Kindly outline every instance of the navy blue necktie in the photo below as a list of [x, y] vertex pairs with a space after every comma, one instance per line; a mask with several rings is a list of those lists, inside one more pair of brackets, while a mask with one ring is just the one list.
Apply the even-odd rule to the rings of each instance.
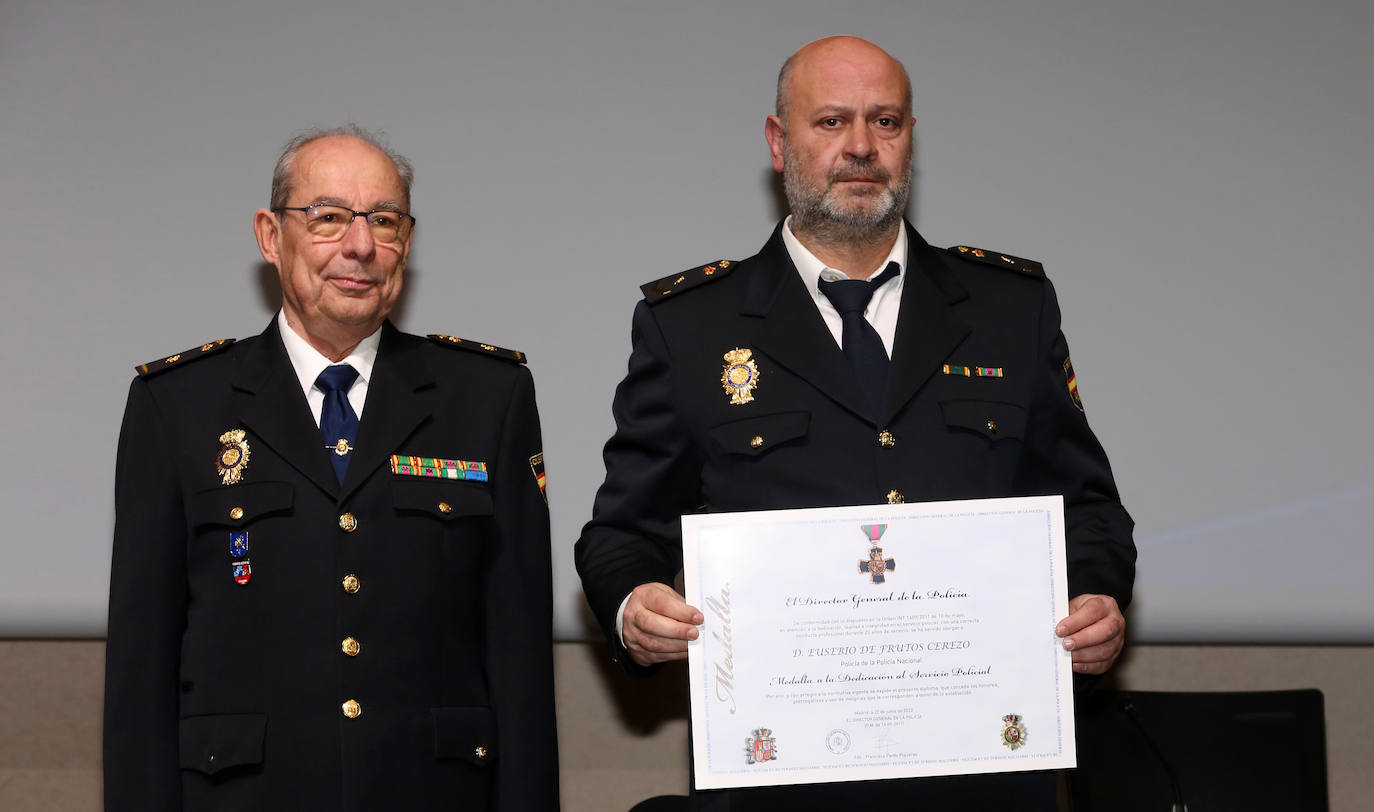
[[325, 393], [321, 415], [320, 430], [338, 479], [342, 485], [357, 432], [359, 421], [347, 397], [348, 390], [358, 376], [358, 371], [350, 365], [341, 364], [328, 367], [316, 378], [315, 385]]
[[832, 302], [842, 319], [842, 350], [853, 369], [870, 404], [875, 412], [881, 410], [885, 396], [889, 359], [881, 338], [864, 316], [864, 311], [876, 289], [899, 273], [899, 264], [891, 261], [882, 273], [874, 280], [855, 280], [819, 281], [817, 289]]

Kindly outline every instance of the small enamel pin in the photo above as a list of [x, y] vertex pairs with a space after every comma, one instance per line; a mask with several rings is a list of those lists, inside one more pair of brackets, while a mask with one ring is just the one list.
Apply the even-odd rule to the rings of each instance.
[[234, 531], [230, 533], [230, 554], [235, 558], [243, 558], [248, 552], [248, 535], [247, 531]]
[[241, 480], [243, 471], [249, 461], [250, 455], [249, 445], [246, 440], [246, 432], [241, 429], [234, 429], [221, 434], [218, 440], [221, 444], [216, 461], [217, 468], [222, 478], [222, 484], [227, 485], [235, 484]]
[[233, 580], [241, 586], [246, 585], [250, 582], [252, 573], [250, 560], [246, 559], [232, 562], [232, 568]]
[[757, 385], [760, 374], [750, 349], [736, 348], [724, 354], [725, 365], [721, 378], [724, 391], [731, 396], [730, 405], [741, 405], [753, 401], [753, 390]]

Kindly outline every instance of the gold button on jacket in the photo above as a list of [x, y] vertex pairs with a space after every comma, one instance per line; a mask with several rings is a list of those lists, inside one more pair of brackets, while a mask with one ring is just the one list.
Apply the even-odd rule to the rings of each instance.
[[344, 513], [339, 517], [338, 522], [340, 528], [345, 532], [351, 533], [357, 529], [358, 521], [352, 513]]

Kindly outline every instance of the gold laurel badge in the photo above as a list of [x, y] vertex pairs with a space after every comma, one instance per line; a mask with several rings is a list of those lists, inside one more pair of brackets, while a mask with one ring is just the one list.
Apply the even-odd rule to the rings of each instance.
[[757, 385], [760, 374], [750, 349], [736, 348], [724, 354], [725, 364], [721, 380], [725, 392], [731, 396], [730, 405], [740, 405], [753, 401], [753, 390]]
[[216, 461], [216, 465], [222, 477], [222, 484], [231, 485], [240, 481], [244, 469], [249, 461], [250, 453], [249, 446], [246, 440], [246, 432], [240, 428], [223, 433], [219, 438], [221, 445]]

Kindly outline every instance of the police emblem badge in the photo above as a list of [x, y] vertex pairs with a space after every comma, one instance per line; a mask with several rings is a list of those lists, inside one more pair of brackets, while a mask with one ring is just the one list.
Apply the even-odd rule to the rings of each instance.
[[1080, 412], [1085, 411], [1078, 391], [1078, 387], [1075, 373], [1072, 366], [1071, 359], [1066, 357], [1063, 367], [1069, 394], [1075, 406]]
[[868, 558], [859, 561], [859, 572], [870, 576], [872, 584], [881, 584], [885, 582], [885, 572], [895, 571], [896, 562], [894, 558], [883, 558], [883, 549], [877, 545], [887, 527], [886, 523], [877, 525], [862, 525], [861, 529], [869, 540], [871, 545]]
[[233, 580], [240, 585], [246, 585], [250, 582], [252, 573], [250, 560], [246, 559], [232, 562], [232, 570]]
[[730, 395], [730, 405], [741, 405], [753, 401], [753, 390], [757, 385], [760, 375], [758, 367], [753, 359], [751, 349], [736, 348], [724, 354], [725, 365], [721, 378], [721, 382], [726, 393]]
[[1024, 745], [1027, 733], [1020, 716], [1015, 714], [1009, 714], [1002, 717], [1003, 723], [1001, 735], [1002, 743], [1013, 751]]
[[541, 452], [529, 457], [529, 465], [532, 473], [539, 488], [541, 494], [547, 504], [548, 499], [546, 491], [547, 477], [545, 470], [543, 453]]
[[746, 738], [746, 751], [745, 755], [747, 764], [755, 764], [778, 759], [778, 750], [775, 737], [773, 737], [771, 729], [765, 728], [754, 729], [751, 736]]
[[241, 429], [234, 429], [220, 435], [219, 440], [221, 446], [216, 458], [216, 466], [222, 478], [222, 484], [231, 485], [241, 481], [242, 473], [250, 458], [250, 450], [246, 438], [246, 432]]

